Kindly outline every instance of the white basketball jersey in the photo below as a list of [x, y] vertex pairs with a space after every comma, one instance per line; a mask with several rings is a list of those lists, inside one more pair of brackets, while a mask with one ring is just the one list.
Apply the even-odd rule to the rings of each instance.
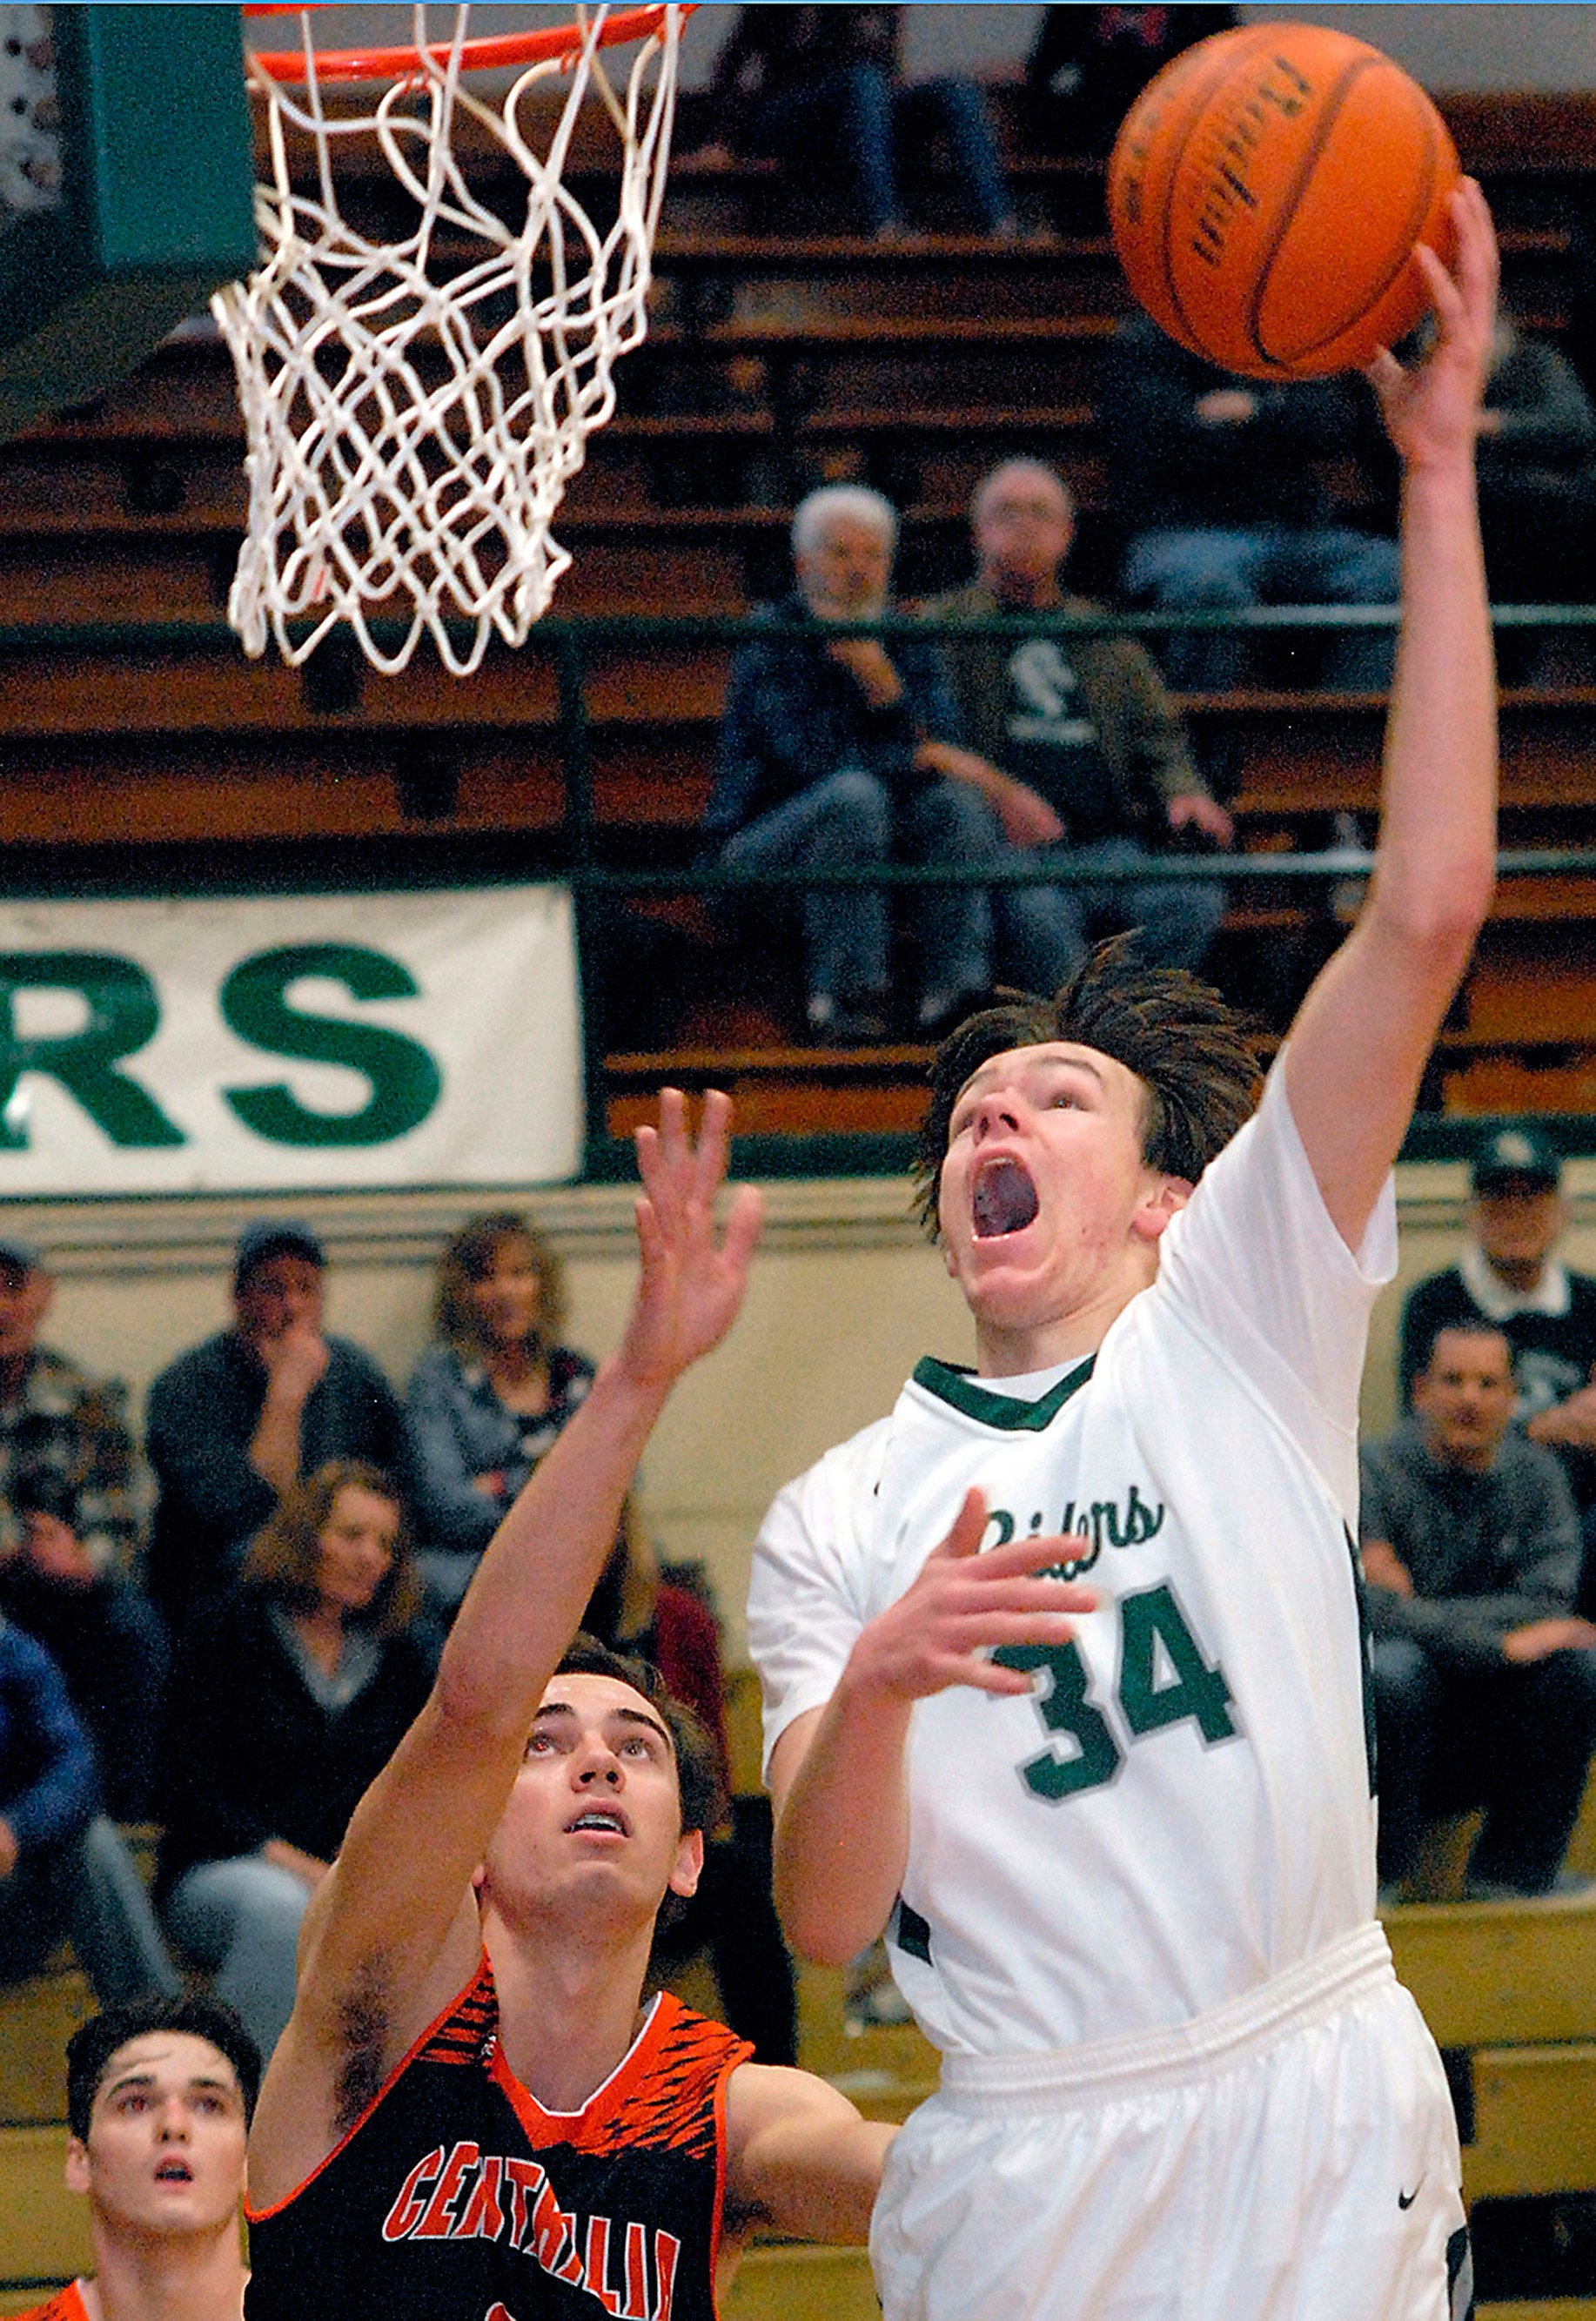
[[1159, 1279], [1117, 1317], [1094, 1361], [1027, 1380], [982, 1381], [934, 1361], [921, 1363], [890, 1416], [830, 1453], [775, 1501], [756, 1549], [749, 1634], [766, 1690], [767, 1748], [792, 1719], [829, 1698], [860, 1629], [908, 1587], [973, 1485], [990, 1509], [986, 1543], [1062, 1531], [1079, 1543], [1065, 1574], [1089, 1578], [1100, 1600], [1067, 1647], [1028, 1651], [1034, 1693], [1005, 1699], [959, 1686], [917, 1705], [908, 1745], [911, 1848], [890, 1934], [894, 1971], [924, 2030], [939, 2047], [986, 2054], [1044, 2050], [1166, 2026], [1218, 2007], [1366, 1922], [1374, 1904], [1373, 1789], [1355, 1567], [1357, 1400], [1370, 1303], [1395, 1266], [1394, 1208], [1389, 1188], [1355, 1259], [1331, 1224], [1303, 1153], [1277, 1069], [1259, 1112], [1212, 1166], [1163, 1240]]

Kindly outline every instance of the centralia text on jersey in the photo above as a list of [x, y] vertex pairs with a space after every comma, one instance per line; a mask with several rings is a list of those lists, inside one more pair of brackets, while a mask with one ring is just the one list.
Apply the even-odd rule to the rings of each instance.
[[[408, 2172], [381, 2226], [383, 2241], [487, 2239], [524, 2254], [547, 2274], [588, 2292], [617, 2321], [670, 2321], [681, 2243], [670, 2231], [593, 2213], [584, 2219], [563, 2209], [543, 2167], [523, 2155], [482, 2153], [476, 2143], [461, 2140], [447, 2153], [440, 2144], [421, 2157]], [[509, 2317], [497, 2303], [491, 2315]]]

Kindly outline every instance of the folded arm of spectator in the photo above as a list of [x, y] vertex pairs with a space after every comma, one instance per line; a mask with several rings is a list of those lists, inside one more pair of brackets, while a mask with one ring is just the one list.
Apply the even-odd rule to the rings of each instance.
[[1528, 1421], [1525, 1430], [1531, 1440], [1541, 1443], [1564, 1445], [1589, 1451], [1596, 1450], [1596, 1385], [1589, 1384], [1561, 1402], [1536, 1414]]
[[[447, 1349], [433, 1348], [424, 1355], [411, 1378], [406, 1406], [416, 1468], [416, 1502], [423, 1534], [431, 1545], [480, 1553], [490, 1539], [511, 1493], [489, 1493], [480, 1483], [484, 1468], [473, 1456], [461, 1401], [465, 1390], [458, 1365]], [[513, 1461], [520, 1470], [516, 1481], [524, 1480], [525, 1471], [518, 1458], [518, 1437], [513, 1423], [506, 1419], [496, 1444], [497, 1470], [506, 1477]], [[470, 1410], [470, 1420], [476, 1432], [485, 1434], [494, 1420], [478, 1406]]]

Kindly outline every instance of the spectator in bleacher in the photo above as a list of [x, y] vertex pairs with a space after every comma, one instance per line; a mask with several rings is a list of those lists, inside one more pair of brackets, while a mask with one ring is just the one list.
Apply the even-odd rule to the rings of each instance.
[[61, 1675], [42, 1646], [0, 1616], [0, 1982], [35, 1973], [67, 1934], [102, 2006], [180, 1989], [135, 1864], [114, 1825], [101, 1811], [93, 1751], [71, 1707]]
[[1363, 1455], [1362, 1552], [1371, 1625], [1380, 1775], [1379, 1858], [1382, 1886], [1395, 1889], [1411, 1872], [1427, 1815], [1481, 1804], [1486, 1816], [1469, 1865], [1467, 1891], [1477, 1898], [1552, 1891], [1582, 1797], [1596, 1728], [1596, 1625], [1573, 1612], [1580, 1551], [1577, 1518], [1566, 1481], [1555, 1457], [1514, 1432], [1512, 1351], [1500, 1328], [1466, 1324], [1439, 1328], [1415, 1381], [1412, 1414]]
[[[1341, 521], [1324, 470], [1332, 465], [1357, 475], [1373, 443], [1373, 400], [1344, 378], [1274, 385], [1235, 377], [1180, 347], [1145, 315], [1120, 323], [1105, 375], [1100, 407], [1109, 451], [1111, 505], [1130, 533], [1121, 577], [1130, 604], [1178, 612], [1236, 610], [1272, 604], [1396, 606], [1400, 586], [1397, 542]], [[1166, 675], [1181, 689], [1219, 691], [1240, 685], [1250, 664], [1244, 632], [1172, 632], [1161, 653]], [[1395, 627], [1326, 632], [1317, 681], [1334, 689], [1382, 689], [1391, 682]]]
[[259, 2052], [232, 2009], [202, 1994], [111, 2007], [78, 2026], [67, 2048], [67, 2189], [87, 2200], [94, 2267], [20, 2321], [242, 2321], [245, 2279], [241, 2226], [247, 2134], [262, 2070]]
[[1051, 150], [1085, 155], [1107, 154], [1130, 106], [1145, 86], [1167, 63], [1205, 37], [1234, 27], [1240, 21], [1239, 9], [1229, 5], [1087, 5], [1071, 3], [1045, 7], [1026, 65], [1026, 82], [1034, 135]]
[[840, 161], [864, 232], [885, 240], [906, 230], [898, 161], [899, 148], [939, 135], [945, 141], [955, 179], [980, 229], [993, 235], [1012, 236], [1018, 225], [996, 141], [979, 89], [964, 77], [945, 75], [912, 86], [901, 82], [898, 53], [900, 7], [761, 5], [742, 7], [716, 63], [708, 96], [719, 141], [707, 150], [708, 158], [738, 153], [777, 159], [812, 187]]
[[[1478, 1149], [1472, 1162], [1469, 1233], [1456, 1264], [1416, 1282], [1404, 1304], [1400, 1330], [1399, 1385], [1404, 1408], [1437, 1329], [1472, 1324], [1500, 1329], [1512, 1350], [1517, 1417], [1531, 1439], [1559, 1455], [1589, 1536], [1596, 1525], [1596, 1279], [1564, 1267], [1555, 1253], [1570, 1219], [1562, 1190], [1562, 1158], [1543, 1130], [1527, 1125], [1494, 1132]], [[1587, 1550], [1578, 1608], [1596, 1617], [1596, 1558]]]
[[[775, 608], [778, 618], [804, 624], [807, 634], [748, 641], [734, 654], [706, 828], [724, 865], [757, 871], [858, 868], [894, 860], [973, 865], [999, 859], [1003, 844], [994, 815], [973, 786], [959, 777], [958, 719], [935, 648], [929, 639], [826, 635], [834, 623], [878, 619], [887, 609], [897, 531], [895, 510], [876, 492], [840, 485], [812, 492], [797, 508], [791, 533], [798, 591]], [[816, 889], [801, 897], [809, 1028], [819, 1040], [854, 1042], [881, 1036], [890, 999], [889, 908], [883, 895], [868, 889]], [[919, 960], [918, 1027], [936, 1033], [991, 982], [991, 908], [983, 889], [914, 889]], [[768, 924], [771, 904], [762, 897], [759, 917]]]
[[[1504, 316], [1498, 322], [1476, 457], [1488, 580], [1493, 603], [1586, 603], [1596, 594], [1596, 411], [1574, 367], [1557, 347]], [[1589, 678], [1584, 633], [1498, 632], [1499, 652], [1508, 648], [1508, 678], [1524, 680], [1567, 669]]]
[[402, 1505], [390, 1479], [361, 1461], [338, 1460], [286, 1493], [247, 1552], [235, 1592], [214, 1600], [187, 1631], [178, 1650], [171, 1692], [158, 1889], [170, 1930], [187, 1952], [215, 1971], [216, 1994], [234, 2007], [268, 2057], [292, 2008], [298, 1928], [309, 1900], [338, 1850], [353, 1807], [417, 1714], [430, 1687], [439, 1643], [424, 1611], [424, 1590], [406, 1549]]
[[9, 1485], [10, 1507], [22, 1530], [19, 1546], [0, 1558], [0, 1611], [43, 1645], [61, 1671], [75, 1711], [94, 1742], [103, 1794], [110, 1812], [120, 1821], [141, 1821], [152, 1811], [154, 1770], [169, 1656], [165, 1624], [138, 1586], [116, 1568], [96, 1561], [77, 1491], [53, 1465], [14, 1470]]
[[408, 1488], [411, 1468], [408, 1432], [399, 1400], [378, 1364], [363, 1349], [323, 1329], [326, 1259], [318, 1236], [297, 1220], [261, 1219], [246, 1225], [237, 1242], [233, 1283], [233, 1324], [178, 1357], [150, 1385], [147, 1408], [147, 1447], [160, 1486], [150, 1553], [150, 1589], [178, 1634], [206, 1597], [232, 1584], [247, 1544], [294, 1483], [335, 1459], [367, 1459]]
[[[1043, 462], [1012, 459], [981, 481], [971, 510], [978, 569], [972, 584], [927, 603], [926, 615], [940, 623], [1013, 618], [1015, 633], [949, 634], [941, 641], [948, 678], [975, 760], [966, 770], [998, 817], [1008, 846], [1099, 870], [1136, 869], [1178, 844], [1229, 847], [1235, 825], [1196, 771], [1179, 716], [1146, 651], [1128, 636], [1038, 633], [1037, 616], [1094, 611], [1088, 601], [1065, 596], [1061, 578], [1076, 532], [1073, 499], [1062, 478]], [[1193, 878], [1097, 887], [999, 887], [992, 891], [1001, 969], [1028, 989], [1053, 991], [1085, 960], [1091, 936], [1137, 929], [1137, 949], [1149, 965], [1198, 969], [1218, 929], [1227, 903], [1221, 881]]]
[[94, 1380], [68, 1358], [37, 1343], [57, 1285], [33, 1246], [9, 1233], [0, 1237], [0, 1561], [23, 1546], [23, 1526], [11, 1498], [9, 1479], [19, 1469], [56, 1473], [75, 1493], [82, 1547], [96, 1571], [137, 1575], [150, 1499], [149, 1479], [125, 1421], [125, 1388], [119, 1380]]
[[592, 1384], [594, 1364], [561, 1341], [566, 1311], [563, 1269], [554, 1250], [526, 1219], [511, 1212], [475, 1217], [451, 1238], [440, 1259], [433, 1311], [433, 1340], [411, 1377], [406, 1405], [414, 1443], [418, 1513], [428, 1548], [417, 1560], [435, 1598], [450, 1614], [457, 1606], [494, 1529]]

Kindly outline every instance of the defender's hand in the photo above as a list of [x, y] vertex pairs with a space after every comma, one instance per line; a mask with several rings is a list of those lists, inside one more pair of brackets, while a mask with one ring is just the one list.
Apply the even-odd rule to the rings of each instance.
[[762, 1220], [762, 1201], [754, 1187], [740, 1187], [734, 1193], [723, 1234], [715, 1230], [714, 1205], [726, 1173], [731, 1103], [724, 1094], [713, 1091], [706, 1097], [701, 1130], [696, 1147], [687, 1127], [685, 1099], [679, 1090], [661, 1091], [660, 1125], [637, 1129], [636, 1146], [644, 1190], [635, 1206], [642, 1266], [633, 1309], [617, 1360], [637, 1384], [666, 1388], [725, 1335], [740, 1307]]

